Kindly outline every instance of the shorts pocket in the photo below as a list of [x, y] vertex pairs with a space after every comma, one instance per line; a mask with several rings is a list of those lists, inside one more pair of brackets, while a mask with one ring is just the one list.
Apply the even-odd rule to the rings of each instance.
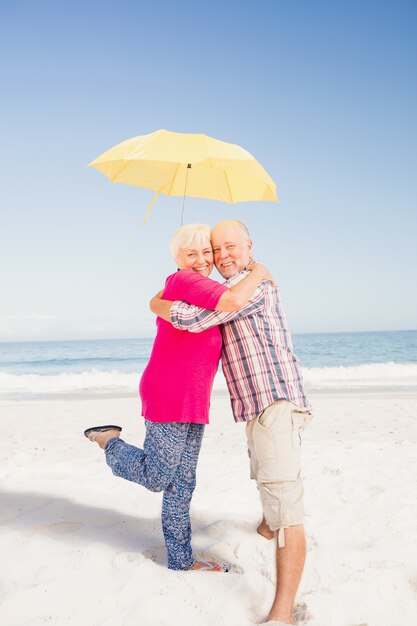
[[270, 482], [293, 481], [297, 479], [300, 471], [300, 447], [298, 431], [298, 416], [294, 421], [291, 405], [287, 402], [269, 408], [260, 416], [256, 426], [256, 437], [255, 442], [259, 464], [258, 479], [260, 483]]
[[302, 434], [304, 429], [308, 422], [312, 419], [312, 415], [310, 411], [300, 411], [293, 408], [292, 415], [292, 444], [295, 451], [300, 451], [302, 442]]

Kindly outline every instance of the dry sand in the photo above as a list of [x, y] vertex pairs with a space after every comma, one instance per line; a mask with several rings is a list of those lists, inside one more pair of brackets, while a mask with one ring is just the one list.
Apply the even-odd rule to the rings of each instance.
[[[122, 424], [125, 441], [142, 445], [144, 431], [138, 398], [99, 398], [92, 396], [0, 402], [0, 454], [2, 474], [0, 509], [1, 535], [0, 623], [5, 626], [39, 626], [45, 624], [83, 626], [250, 626], [266, 617], [274, 592], [274, 545], [254, 532], [262, 513], [255, 485], [249, 480], [244, 426], [233, 422], [226, 394], [218, 393], [212, 398], [212, 424], [207, 428], [198, 470], [198, 483], [192, 505], [193, 543], [197, 556], [216, 556], [233, 564], [229, 574], [171, 572], [165, 568], [165, 551], [160, 525], [161, 494], [148, 493], [145, 489], [112, 476], [101, 450], [82, 436], [85, 427], [109, 421]], [[417, 623], [417, 394], [367, 393], [312, 395], [316, 416], [305, 432], [303, 454], [306, 502], [307, 563], [297, 599], [295, 623], [313, 626], [407, 626]]]

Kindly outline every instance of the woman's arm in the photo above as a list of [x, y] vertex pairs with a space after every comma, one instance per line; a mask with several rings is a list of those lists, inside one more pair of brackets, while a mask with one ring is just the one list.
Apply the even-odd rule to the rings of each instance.
[[[247, 269], [251, 272], [243, 280], [229, 289], [221, 296], [215, 308], [216, 311], [223, 312], [233, 312], [239, 310], [247, 304], [256, 289], [263, 280], [270, 280], [274, 282], [273, 277], [265, 267], [259, 263], [252, 263]], [[171, 322], [170, 311], [173, 301], [162, 299], [163, 290], [161, 290], [150, 300], [150, 308], [153, 313], [166, 321]]]
[[259, 263], [253, 263], [245, 269], [250, 270], [250, 274], [237, 284], [232, 287], [221, 296], [215, 308], [216, 311], [225, 312], [232, 312], [240, 309], [247, 304], [256, 289], [263, 280], [269, 280], [274, 283], [274, 279], [266, 267]]

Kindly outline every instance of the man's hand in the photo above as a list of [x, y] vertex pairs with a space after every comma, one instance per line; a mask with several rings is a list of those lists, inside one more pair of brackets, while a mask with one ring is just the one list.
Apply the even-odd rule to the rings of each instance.
[[274, 278], [267, 268], [259, 262], [253, 261], [245, 267], [246, 270], [254, 273], [262, 279], [260, 280], [270, 280], [275, 288], [276, 284]]

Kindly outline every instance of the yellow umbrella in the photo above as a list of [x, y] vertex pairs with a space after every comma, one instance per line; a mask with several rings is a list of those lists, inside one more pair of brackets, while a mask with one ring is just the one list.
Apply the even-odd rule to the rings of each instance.
[[219, 200], [231, 203], [246, 201], [277, 201], [276, 184], [261, 165], [249, 152], [237, 145], [220, 141], [203, 134], [191, 134], [177, 133], [165, 130], [159, 130], [152, 133], [132, 138], [118, 144], [88, 164], [106, 174], [111, 181], [135, 185], [157, 191], [146, 215], [161, 192], [169, 196], [187, 196]]

